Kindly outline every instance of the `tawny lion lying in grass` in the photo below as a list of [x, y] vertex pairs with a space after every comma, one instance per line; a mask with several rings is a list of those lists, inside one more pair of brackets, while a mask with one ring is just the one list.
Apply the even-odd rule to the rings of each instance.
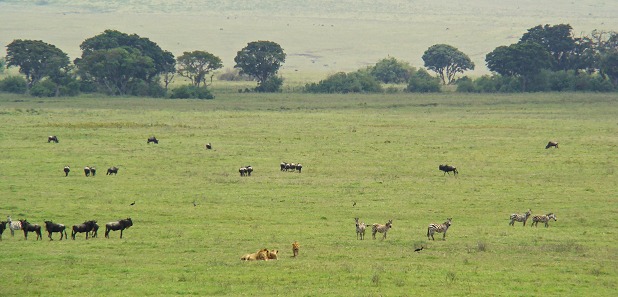
[[255, 253], [249, 254], [247, 254], [241, 257], [241, 260], [247, 261], [260, 260], [265, 260], [263, 261], [272, 260], [277, 260], [278, 258], [278, 250], [261, 249]]

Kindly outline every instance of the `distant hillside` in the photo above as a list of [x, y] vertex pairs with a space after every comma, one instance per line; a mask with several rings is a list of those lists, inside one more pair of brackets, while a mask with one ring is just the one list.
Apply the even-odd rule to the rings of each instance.
[[40, 39], [58, 46], [74, 58], [80, 55], [79, 43], [107, 29], [114, 29], [147, 37], [178, 56], [184, 51], [205, 50], [221, 57], [226, 67], [232, 67], [234, 54], [252, 40], [271, 40], [280, 43], [289, 56], [283, 71], [325, 72], [348, 71], [369, 65], [389, 55], [408, 62], [417, 67], [422, 66], [421, 56], [428, 47], [437, 43], [451, 44], [469, 55], [477, 66], [476, 74], [487, 73], [484, 61], [485, 55], [496, 47], [513, 43], [529, 28], [539, 24], [570, 23], [577, 33], [588, 34], [592, 29], [618, 30], [618, 6], [612, 1], [573, 1], [529, 0], [513, 1], [477, 0], [468, 1], [388, 0], [353, 0], [223, 1], [176, 0], [162, 1], [81, 1], [77, 0], [33, 1], [0, 0], [0, 47], [4, 47], [14, 39]]

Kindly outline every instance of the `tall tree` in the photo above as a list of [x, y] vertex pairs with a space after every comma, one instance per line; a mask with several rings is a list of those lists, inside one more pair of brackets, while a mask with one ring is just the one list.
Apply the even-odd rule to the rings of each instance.
[[237, 54], [234, 60], [236, 64], [234, 67], [240, 69], [240, 73], [248, 75], [256, 79], [259, 86], [276, 74], [281, 66], [285, 61], [286, 55], [280, 45], [271, 41], [257, 41], [248, 43], [246, 47], [237, 52]]
[[192, 84], [197, 87], [200, 87], [201, 83], [206, 84], [206, 77], [210, 72], [223, 67], [221, 59], [213, 54], [203, 51], [194, 51], [192, 52], [185, 52], [177, 58], [178, 70], [178, 74], [191, 80]]
[[66, 53], [52, 45], [39, 40], [21, 40], [17, 39], [7, 45], [7, 54], [6, 59], [7, 67], [12, 66], [19, 67], [19, 72], [25, 75], [28, 87], [31, 87], [45, 77], [48, 77], [68, 71], [70, 61]]
[[577, 70], [576, 66], [577, 62], [572, 60], [578, 56], [575, 53], [577, 46], [577, 41], [572, 34], [572, 27], [568, 24], [561, 24], [552, 26], [548, 24], [543, 26], [539, 25], [529, 29], [520, 39], [520, 43], [533, 42], [543, 46], [551, 56], [551, 65], [553, 70]]
[[498, 47], [486, 55], [487, 67], [492, 71], [504, 76], [512, 76], [521, 78], [522, 86], [522, 90], [525, 91], [528, 80], [533, 76], [539, 73], [543, 69], [547, 69], [551, 66], [548, 52], [545, 48], [537, 43], [531, 42], [519, 43], [508, 46], [502, 46]]
[[443, 44], [437, 44], [428, 48], [424, 53], [422, 57], [425, 67], [432, 71], [436, 72], [442, 81], [443, 84], [451, 84], [454, 82], [454, 78], [457, 73], [462, 73], [467, 70], [474, 70], [475, 65], [467, 55], [451, 45]]

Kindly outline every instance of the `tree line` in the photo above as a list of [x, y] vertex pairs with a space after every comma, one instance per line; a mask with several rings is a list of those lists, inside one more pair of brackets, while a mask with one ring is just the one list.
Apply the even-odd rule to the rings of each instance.
[[[425, 69], [418, 69], [391, 56], [381, 60], [374, 65], [348, 73], [342, 72], [331, 75], [319, 82], [306, 84], [303, 91], [315, 93], [398, 92], [396, 84], [405, 84], [405, 92], [439, 92], [444, 85], [456, 85], [459, 92], [518, 92], [541, 91], [616, 91], [618, 87], [618, 32], [594, 30], [590, 35], [575, 37], [569, 24], [539, 25], [527, 30], [516, 44], [498, 47], [486, 55], [485, 62], [492, 74], [473, 79], [466, 76], [456, 77], [476, 67], [467, 55], [451, 45], [437, 44], [427, 48], [422, 57]], [[36, 96], [73, 96], [83, 92], [99, 92], [111, 95], [127, 95], [161, 97], [213, 99], [213, 95], [208, 88], [216, 70], [223, 68], [222, 59], [206, 51], [195, 50], [176, 57], [147, 38], [111, 30], [107, 30], [84, 41], [79, 45], [83, 55], [71, 62], [67, 54], [53, 45], [37, 40], [15, 40], [7, 46], [6, 58], [0, 61], [2, 67], [18, 67], [22, 76], [8, 77], [0, 81], [0, 91], [30, 94]], [[243, 91], [268, 92], [280, 92], [284, 79], [277, 74], [287, 55], [278, 43], [270, 41], [255, 41], [238, 51], [234, 60], [236, 73], [221, 75], [221, 79], [236, 79], [240, 77], [257, 81], [257, 87]], [[176, 75], [186, 78], [191, 83], [168, 90]]]

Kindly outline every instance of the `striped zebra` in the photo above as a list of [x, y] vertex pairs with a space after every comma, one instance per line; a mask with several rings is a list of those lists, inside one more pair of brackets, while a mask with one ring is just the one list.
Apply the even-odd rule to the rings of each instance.
[[434, 238], [434, 233], [443, 233], [443, 240], [445, 240], [445, 236], [448, 229], [451, 226], [452, 218], [447, 218], [447, 222], [446, 220], [443, 224], [435, 224], [433, 223], [428, 226], [427, 235], [429, 241], [430, 236], [432, 240], [436, 240]]
[[509, 224], [509, 225], [514, 226], [515, 221], [519, 222], [523, 222], [523, 226], [525, 226], [527, 220], [531, 214], [531, 209], [530, 209], [524, 214], [511, 214], [510, 219], [511, 220]]
[[378, 232], [383, 233], [383, 239], [385, 239], [387, 235], [388, 230], [391, 228], [392, 228], [392, 220], [390, 220], [384, 225], [376, 223], [372, 225], [372, 235], [373, 239], [376, 239], [376, 233]]
[[359, 239], [359, 234], [362, 241], [364, 238], [366, 226], [364, 222], [360, 222], [359, 224], [359, 218], [355, 218], [356, 226], [356, 231], [357, 239]]
[[7, 216], [7, 221], [11, 232], [11, 236], [14, 236], [14, 231], [17, 230], [22, 230], [22, 225], [21, 221], [12, 221], [10, 216]]
[[548, 228], [550, 219], [552, 219], [555, 221], [557, 221], [555, 214], [551, 213], [549, 213], [545, 215], [537, 215], [532, 218], [533, 222], [530, 226], [534, 226], [538, 227], [538, 222], [542, 222], [546, 225], [544, 226]]

